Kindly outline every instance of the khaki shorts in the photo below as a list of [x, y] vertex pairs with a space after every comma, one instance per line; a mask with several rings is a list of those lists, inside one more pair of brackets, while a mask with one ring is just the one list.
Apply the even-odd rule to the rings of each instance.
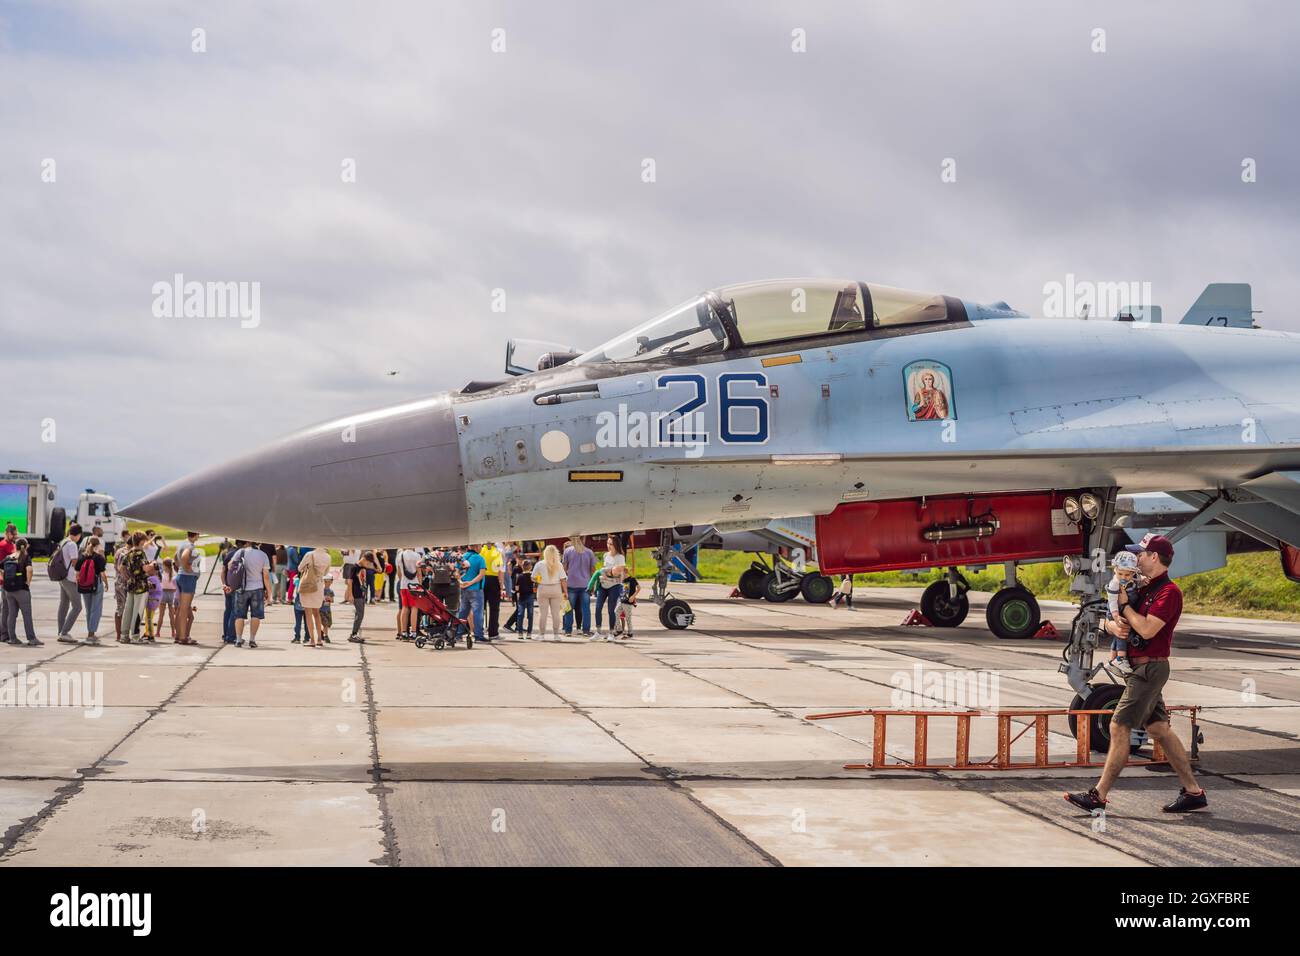
[[1125, 690], [1117, 703], [1112, 717], [1113, 721], [1131, 729], [1145, 727], [1154, 722], [1167, 722], [1169, 718], [1161, 693], [1169, 678], [1170, 670], [1169, 661], [1163, 660], [1149, 662], [1135, 666], [1132, 674], [1127, 677]]

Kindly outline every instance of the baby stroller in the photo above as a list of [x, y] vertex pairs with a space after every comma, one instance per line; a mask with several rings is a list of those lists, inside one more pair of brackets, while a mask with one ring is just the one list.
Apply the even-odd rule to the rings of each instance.
[[417, 616], [415, 644], [418, 649], [431, 642], [437, 651], [447, 646], [454, 646], [463, 636], [466, 649], [472, 649], [474, 641], [468, 622], [453, 615], [442, 601], [420, 585], [411, 584], [409, 590], [410, 597]]

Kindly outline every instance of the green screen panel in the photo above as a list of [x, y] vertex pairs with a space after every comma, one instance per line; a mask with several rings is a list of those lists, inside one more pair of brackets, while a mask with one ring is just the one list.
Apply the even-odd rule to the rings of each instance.
[[24, 535], [28, 533], [27, 521], [28, 517], [28, 484], [0, 484], [0, 530], [10, 521], [17, 527], [18, 533]]

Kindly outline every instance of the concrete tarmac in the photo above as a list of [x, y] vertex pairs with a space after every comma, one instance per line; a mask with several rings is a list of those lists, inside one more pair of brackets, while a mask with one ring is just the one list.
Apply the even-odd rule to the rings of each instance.
[[[1295, 864], [1300, 861], [1300, 625], [1187, 616], [1180, 628], [1167, 702], [1202, 704], [1205, 737], [1199, 771], [1211, 798], [1210, 812], [1171, 818], [1158, 810], [1178, 789], [1172, 774], [1133, 768], [1125, 772], [1103, 824], [1076, 812], [1061, 799], [1062, 790], [1086, 788], [1097, 774], [1089, 770], [938, 773], [842, 770], [870, 756], [870, 719], [811, 723], [801, 718], [818, 711], [890, 706], [901, 682], [948, 673], [950, 690], [996, 675], [997, 705], [1064, 707], [1072, 696], [1057, 668], [1061, 642], [996, 640], [982, 627], [984, 595], [974, 595], [968, 622], [956, 630], [899, 627], [920, 589], [858, 589], [856, 610], [728, 599], [726, 586], [696, 585], [676, 589], [697, 611], [697, 625], [684, 633], [664, 630], [648, 602], [638, 608], [634, 639], [616, 644], [517, 640], [439, 651], [394, 641], [394, 605], [368, 608], [362, 646], [346, 643], [352, 611], [338, 608], [333, 644], [318, 650], [291, 644], [292, 609], [269, 607], [256, 650], [220, 644], [221, 596], [200, 596], [195, 631], [201, 646], [111, 644], [111, 594], [103, 648], [54, 643], [55, 586], [40, 577], [33, 593], [42, 648], [0, 646], [0, 865], [792, 865]], [[91, 690], [102, 680], [102, 707], [47, 706], [30, 687], [69, 688], [83, 676]], [[976, 721], [971, 755], [992, 755], [994, 721]], [[953, 752], [952, 732], [935, 719], [930, 730], [932, 759]], [[911, 756], [911, 721], [888, 735], [891, 756]], [[1044, 613], [1065, 631], [1073, 612], [1069, 605], [1045, 602]], [[1052, 753], [1072, 754], [1073, 738], [1053, 724]]]

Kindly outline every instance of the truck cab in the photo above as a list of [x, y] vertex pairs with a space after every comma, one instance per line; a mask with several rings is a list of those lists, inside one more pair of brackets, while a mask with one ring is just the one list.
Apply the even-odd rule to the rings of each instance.
[[118, 504], [113, 496], [97, 492], [93, 489], [86, 489], [79, 497], [74, 521], [89, 535], [96, 525], [101, 526], [106, 552], [110, 554], [121, 541], [126, 529], [126, 520], [118, 515]]

